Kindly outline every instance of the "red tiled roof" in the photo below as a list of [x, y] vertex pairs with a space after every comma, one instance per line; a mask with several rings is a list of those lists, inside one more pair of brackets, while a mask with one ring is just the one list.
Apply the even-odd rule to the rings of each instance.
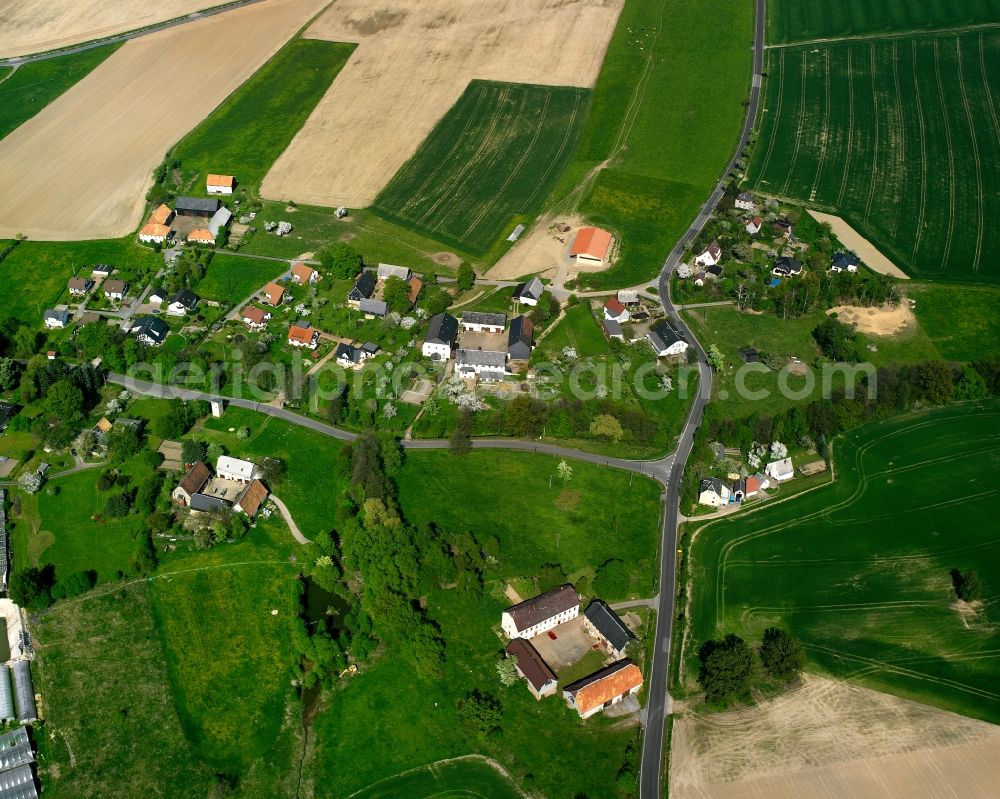
[[636, 664], [630, 660], [623, 660], [605, 669], [608, 673], [588, 683], [589, 677], [579, 682], [586, 683], [574, 691], [574, 686], [568, 686], [566, 690], [575, 694], [575, 702], [579, 713], [583, 715], [613, 699], [643, 684], [643, 678], [640, 670]]
[[291, 268], [291, 273], [294, 279], [301, 284], [307, 284], [312, 278], [316, 271], [307, 265], [300, 263], [294, 263]]
[[303, 327], [296, 325], [291, 325], [288, 332], [288, 340], [308, 344], [312, 344], [315, 329], [310, 327]]
[[211, 186], [219, 186], [232, 188], [234, 182], [234, 178], [233, 176], [209, 174], [206, 179], [206, 185]]
[[187, 237], [187, 241], [193, 242], [215, 243], [215, 238], [208, 229], [195, 229], [190, 232]]
[[268, 490], [260, 480], [255, 479], [249, 484], [237, 503], [244, 512], [251, 518], [256, 514], [260, 507], [268, 496]]
[[208, 468], [204, 463], [199, 461], [195, 463], [188, 473], [178, 486], [190, 496], [201, 491], [210, 478], [210, 472]]
[[267, 314], [264, 310], [254, 306], [246, 306], [242, 312], [242, 319], [255, 325], [262, 324]]
[[167, 225], [152, 222], [148, 222], [140, 231], [140, 235], [147, 236], [152, 236], [165, 237], [170, 233], [170, 229]]
[[409, 294], [409, 300], [411, 304], [415, 303], [423, 285], [423, 281], [415, 276], [412, 276], [409, 281], [409, 285], [410, 289]]
[[747, 477], [745, 481], [745, 490], [747, 494], [758, 492], [762, 486], [760, 480], [755, 477]]
[[607, 300], [605, 307], [615, 315], [617, 316], [625, 311], [625, 306], [616, 298], [612, 297]]
[[272, 305], [276, 305], [280, 303], [284, 293], [284, 288], [272, 282], [268, 284], [264, 287], [264, 293], [268, 300]]
[[156, 224], [165, 225], [174, 213], [172, 209], [167, 204], [161, 204], [158, 208], [153, 211], [148, 221], [151, 224]]
[[570, 251], [571, 256], [584, 255], [603, 260], [606, 256], [611, 243], [612, 238], [610, 233], [599, 228], [593, 227], [583, 227], [578, 232]]

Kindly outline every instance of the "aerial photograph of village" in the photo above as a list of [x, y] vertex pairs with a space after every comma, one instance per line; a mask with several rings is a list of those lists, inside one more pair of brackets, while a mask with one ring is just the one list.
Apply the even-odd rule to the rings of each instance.
[[0, 618], [0, 799], [1000, 799], [1000, 0], [0, 0]]

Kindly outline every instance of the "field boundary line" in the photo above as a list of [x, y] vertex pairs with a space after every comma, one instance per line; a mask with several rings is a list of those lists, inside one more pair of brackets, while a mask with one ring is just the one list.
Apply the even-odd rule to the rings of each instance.
[[873, 152], [871, 162], [872, 173], [869, 183], [869, 190], [865, 206], [865, 217], [870, 219], [870, 211], [878, 181], [879, 171], [878, 167], [880, 126], [879, 121], [879, 107], [877, 73], [876, 44], [870, 43], [870, 66], [873, 107], [874, 130], [873, 135]]
[[[900, 189], [907, 185], [906, 130], [906, 126], [903, 120], [902, 109], [902, 100], [900, 86], [898, 66], [898, 40], [893, 40], [892, 49], [892, 62], [895, 93], [895, 115], [899, 125], [899, 145], [896, 163], [900, 171], [899, 182]], [[890, 228], [890, 238], [895, 239], [897, 234], [899, 218], [901, 213], [902, 203], [894, 202], [895, 210]]]
[[993, 122], [995, 136], [1000, 140], [1000, 123], [998, 120], [993, 100], [992, 93], [985, 64], [983, 35], [981, 33], [978, 38], [979, 48], [979, 59], [984, 88], [985, 99]]
[[923, 233], [926, 210], [927, 184], [928, 176], [925, 121], [918, 77], [917, 42], [915, 38], [911, 43], [912, 65], [912, 72], [914, 88], [915, 106], [919, 128], [920, 138], [920, 202], [912, 255], [915, 260]]
[[491, 758], [476, 754], [469, 754], [460, 756], [438, 760], [402, 771], [376, 781], [348, 795], [343, 799], [352, 799], [383, 783], [425, 770], [435, 774], [434, 768], [439, 765], [470, 761], [484, 763], [495, 770], [508, 781], [513, 789], [524, 799], [531, 799], [530, 795], [526, 793], [501, 764]]
[[800, 150], [801, 144], [802, 130], [806, 123], [807, 108], [808, 58], [807, 52], [802, 52], [800, 90], [800, 97], [798, 111], [796, 117], [795, 139], [791, 158], [788, 164], [785, 175], [785, 181], [782, 187], [782, 193], [787, 192]]
[[848, 126], [846, 155], [841, 183], [835, 205], [836, 209], [842, 207], [842, 199], [847, 186], [852, 154], [852, 144], [854, 136], [854, 123], [855, 119], [854, 104], [853, 69], [852, 65], [854, 48], [848, 47], [847, 61], [848, 91]]
[[942, 115], [948, 156], [949, 176], [948, 186], [949, 196], [949, 207], [948, 230], [941, 262], [937, 272], [945, 272], [950, 254], [951, 243], [954, 230], [956, 211], [956, 192], [954, 154], [948, 111], [945, 102], [945, 93], [941, 73], [939, 40], [934, 40], [934, 62], [939, 101]]
[[765, 49], [778, 50], [822, 44], [833, 44], [843, 42], [862, 41], [874, 39], [894, 39], [918, 37], [943, 36], [981, 30], [991, 30], [1000, 29], [1000, 23], [990, 22], [970, 25], [947, 27], [935, 29], [914, 29], [902, 31], [882, 32], [876, 32], [868, 34], [857, 34], [817, 38], [792, 42], [777, 43], [764, 45]]
[[810, 203], [814, 202], [827, 154], [829, 139], [829, 125], [831, 101], [830, 80], [830, 63], [832, 59], [831, 51], [827, 49], [823, 51], [824, 57], [824, 106], [822, 126], [820, 137], [820, 152], [817, 161], [817, 168], [809, 198]]
[[983, 186], [982, 167], [976, 133], [963, 72], [963, 67], [961, 39], [956, 36], [955, 41], [957, 64], [958, 80], [969, 130], [976, 173], [977, 201], [977, 232], [976, 243], [972, 265], [972, 271], [978, 272], [981, 255], [985, 221], [983, 201]]
[[[771, 127], [771, 135], [768, 142], [768, 146], [764, 160], [761, 165], [759, 180], [764, 181], [767, 170], [772, 154], [775, 142], [777, 130], [777, 123], [780, 118], [784, 94], [783, 89], [785, 66], [784, 52], [779, 53], [778, 80], [778, 100], [777, 105], [772, 117], [774, 123]], [[764, 110], [769, 111], [766, 107]]]

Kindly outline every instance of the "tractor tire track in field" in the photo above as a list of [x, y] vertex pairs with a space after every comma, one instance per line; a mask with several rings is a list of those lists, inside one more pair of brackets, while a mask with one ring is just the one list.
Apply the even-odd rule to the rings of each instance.
[[847, 54], [848, 118], [848, 124], [846, 157], [844, 162], [842, 178], [835, 206], [842, 207], [842, 199], [847, 186], [853, 149], [852, 145], [854, 134], [855, 120], [854, 97], [853, 70], [852, 64], [854, 48], [849, 46]]
[[865, 205], [865, 220], [870, 219], [871, 206], [875, 195], [875, 191], [878, 184], [879, 166], [878, 162], [879, 154], [879, 136], [880, 132], [877, 75], [876, 48], [873, 42], [870, 46], [870, 67], [873, 107], [873, 152], [871, 162], [871, 177], [869, 183], [869, 190]]
[[779, 54], [778, 82], [777, 93], [778, 98], [776, 107], [771, 118], [773, 121], [771, 128], [771, 134], [764, 160], [761, 166], [759, 180], [766, 183], [767, 170], [771, 159], [778, 134], [778, 125], [781, 118], [782, 103], [784, 96], [783, 90], [785, 70], [785, 55], [783, 50]]
[[576, 94], [572, 111], [568, 124], [565, 127], [564, 135], [554, 156], [548, 160], [548, 164], [539, 179], [535, 181], [533, 189], [522, 202], [518, 210], [521, 211], [533, 201], [541, 186], [545, 184], [555, 165], [560, 162], [574, 131], [581, 103], [582, 95]]
[[972, 271], [978, 273], [985, 227], [984, 198], [984, 192], [981, 160], [975, 126], [967, 92], [963, 67], [961, 41], [956, 37], [955, 41], [957, 64], [958, 80], [971, 140], [973, 158], [975, 166], [977, 211], [977, 228], [976, 242], [972, 264]]
[[926, 132], [918, 75], [917, 40], [911, 41], [912, 73], [914, 86], [915, 108], [919, 127], [920, 159], [920, 197], [918, 215], [912, 255], [915, 260], [924, 230], [926, 210], [928, 175]]
[[955, 177], [955, 159], [947, 107], [945, 101], [946, 97], [941, 72], [939, 40], [935, 39], [933, 44], [935, 73], [938, 91], [938, 95], [944, 126], [949, 174], [948, 185], [949, 198], [948, 209], [948, 226], [940, 268], [936, 271], [941, 272], [946, 271], [955, 227], [956, 211], [956, 199], [957, 189]]
[[[899, 142], [896, 151], [897, 155], [895, 161], [901, 173], [897, 176], [899, 191], [901, 195], [907, 183], [906, 132], [906, 127], [902, 117], [903, 104], [901, 95], [899, 75], [898, 41], [893, 41], [892, 48], [892, 61], [895, 92], [895, 105], [894, 114], [895, 120], [898, 124], [899, 136]], [[893, 202], [894, 211], [890, 227], [890, 238], [895, 240], [902, 206], [901, 202]]]
[[795, 137], [792, 155], [786, 171], [785, 181], [781, 190], [783, 194], [787, 194], [789, 184], [793, 175], [800, 151], [802, 132], [807, 123], [807, 75], [808, 61], [807, 52], [802, 52], [800, 87], [801, 95], [796, 120]]
[[644, 65], [633, 96], [626, 111], [619, 134], [608, 158], [613, 158], [625, 147], [641, 105], [655, 64], [654, 55], [656, 51], [656, 45], [662, 33], [667, 0], [661, 0], [659, 19], [656, 28], [656, 33], [650, 46], [650, 53]]
[[998, 119], [992, 95], [992, 90], [985, 63], [984, 42], [982, 34], [978, 38], [979, 63], [983, 82], [984, 95], [989, 112], [993, 123], [994, 135], [994, 144], [1000, 144], [1000, 123]]
[[820, 133], [819, 146], [819, 155], [817, 161], [817, 167], [809, 197], [809, 202], [814, 203], [827, 154], [830, 137], [830, 114], [831, 110], [830, 67], [832, 56], [831, 51], [827, 48], [824, 52], [824, 102], [823, 119]]
[[[501, 198], [503, 193], [515, 177], [519, 177], [519, 171], [532, 153], [542, 133], [552, 96], [546, 92], [541, 110], [541, 114], [535, 128], [534, 134], [528, 146], [524, 148], [520, 159], [514, 167], [510, 169], [506, 178], [499, 188], [493, 193], [492, 198], [481, 206], [480, 212], [467, 227], [462, 236], [468, 236], [471, 231], [478, 226]], [[494, 153], [494, 157], [497, 158], [504, 153], [504, 148], [498, 148]], [[553, 161], [549, 159], [550, 169]], [[538, 182], [535, 187], [537, 192], [537, 186], [542, 184]]]

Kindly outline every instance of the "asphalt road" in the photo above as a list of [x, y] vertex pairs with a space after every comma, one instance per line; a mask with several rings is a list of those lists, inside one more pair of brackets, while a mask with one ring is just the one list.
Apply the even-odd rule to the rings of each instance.
[[662, 783], [664, 750], [664, 727], [669, 708], [668, 682], [671, 646], [675, 613], [677, 537], [680, 484], [686, 462], [692, 449], [694, 435], [703, 417], [704, 409], [711, 395], [712, 371], [707, 365], [705, 350], [681, 319], [670, 295], [670, 277], [682, 258], [685, 245], [699, 235], [725, 191], [724, 183], [746, 145], [755, 121], [760, 103], [764, 46], [765, 0], [756, 0], [753, 64], [751, 84], [746, 116], [738, 145], [715, 189], [687, 231], [670, 252], [661, 271], [658, 289], [661, 304], [668, 313], [676, 318], [679, 331], [698, 353], [699, 390], [675, 452], [667, 485], [661, 544], [661, 562], [655, 640], [648, 684], [649, 688], [640, 772], [640, 799], [660, 799], [665, 793]]
[[203, 18], [215, 15], [244, 6], [262, 2], [262, 0], [238, 0], [227, 5], [193, 13], [144, 28], [134, 30], [68, 47], [35, 54], [0, 59], [0, 67], [18, 67], [28, 63], [52, 59], [85, 51], [110, 44], [134, 39], [191, 22]]

